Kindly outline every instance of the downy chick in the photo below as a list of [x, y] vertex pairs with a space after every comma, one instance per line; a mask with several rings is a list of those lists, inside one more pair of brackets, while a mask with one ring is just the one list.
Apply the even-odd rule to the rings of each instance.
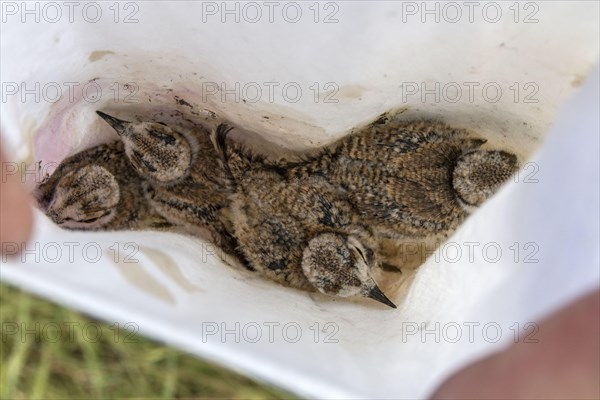
[[376, 235], [382, 238], [418, 238], [446, 236], [458, 227], [471, 211], [492, 195], [518, 168], [516, 155], [503, 151], [479, 149], [486, 141], [475, 137], [465, 130], [453, 128], [440, 122], [424, 121], [398, 121], [383, 113], [375, 122], [356, 130], [304, 161], [286, 165], [280, 161], [277, 165], [288, 172], [288, 177], [303, 178], [310, 176], [321, 176], [331, 184], [346, 189], [350, 203], [357, 209], [363, 222], [373, 227]]
[[126, 154], [139, 176], [147, 181], [144, 185], [145, 195], [148, 201], [157, 212], [172, 223], [184, 227], [188, 233], [202, 237], [207, 230], [212, 241], [228, 255], [235, 256], [236, 260], [227, 259], [227, 261], [239, 263], [247, 267], [246, 263], [237, 251], [237, 244], [231, 233], [231, 225], [229, 221], [229, 196], [234, 192], [230, 178], [216, 154], [208, 133], [201, 129], [195, 132], [178, 131], [163, 123], [155, 122], [131, 122], [118, 119], [97, 110], [98, 115], [102, 117], [119, 135], [124, 144]]
[[94, 230], [163, 229], [172, 225], [155, 212], [145, 199], [140, 179], [126, 158], [123, 144], [119, 140], [82, 151], [62, 161], [53, 174], [38, 186], [34, 192], [39, 206], [52, 220], [63, 228], [75, 230]]
[[277, 169], [265, 167], [263, 159], [254, 157], [245, 149], [226, 140], [227, 128], [222, 124], [213, 135], [214, 142], [236, 184], [236, 191], [232, 198], [232, 218], [234, 233], [238, 241], [240, 250], [253, 268], [265, 276], [283, 285], [310, 291], [316, 290], [328, 295], [340, 297], [360, 296], [370, 298], [395, 308], [394, 304], [385, 296], [371, 276], [371, 270], [380, 264], [374, 249], [376, 245], [368, 228], [358, 223], [355, 212], [346, 200], [343, 193], [319, 177], [285, 179]]

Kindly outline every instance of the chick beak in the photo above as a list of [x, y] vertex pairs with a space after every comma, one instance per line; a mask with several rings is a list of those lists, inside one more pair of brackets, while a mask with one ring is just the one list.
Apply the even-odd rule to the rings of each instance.
[[130, 122], [118, 119], [100, 111], [96, 111], [97, 114], [101, 117], [120, 135], [125, 131], [126, 125], [130, 123]]
[[397, 307], [394, 303], [389, 300], [385, 295], [378, 287], [379, 286], [374, 286], [369, 292], [367, 296], [368, 297], [386, 305], [392, 308], [396, 309]]

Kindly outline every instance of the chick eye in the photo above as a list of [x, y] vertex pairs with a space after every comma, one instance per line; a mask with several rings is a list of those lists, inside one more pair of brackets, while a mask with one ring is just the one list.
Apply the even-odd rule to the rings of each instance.
[[79, 222], [86, 223], [92, 223], [97, 221], [107, 215], [112, 211], [108, 210], [98, 216], [80, 220]]
[[63, 221], [66, 222], [70, 222], [75, 221], [81, 223], [91, 223], [96, 221], [102, 217], [103, 216], [98, 216], [100, 217], [96, 217], [87, 219], [82, 219], [80, 220], [69, 217], [67, 217], [63, 218]]
[[353, 247], [367, 265], [371, 265], [374, 261], [374, 253], [372, 249], [368, 247], [363, 247], [360, 243], [356, 243]]
[[80, 222], [87, 223], [91, 223], [96, 221], [100, 219], [103, 216], [98, 216], [98, 217], [86, 219], [80, 221]]
[[168, 145], [173, 145], [176, 143], [176, 139], [172, 136], [167, 134], [152, 130], [151, 130], [147, 132], [149, 133], [148, 134], [164, 142]]
[[144, 158], [142, 154], [135, 150], [132, 153], [131, 161], [138, 169], [142, 169], [142, 165], [146, 167], [150, 172], [156, 172], [157, 168], [152, 164]]
[[356, 250], [362, 258], [365, 263], [368, 263], [364, 253], [363, 252], [360, 247], [355, 247]]

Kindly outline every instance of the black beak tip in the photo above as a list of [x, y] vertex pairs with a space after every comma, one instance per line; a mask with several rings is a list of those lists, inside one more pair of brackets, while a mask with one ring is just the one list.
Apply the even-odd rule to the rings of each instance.
[[390, 300], [385, 295], [385, 294], [376, 286], [372, 288], [368, 294], [368, 297], [379, 302], [388, 306], [395, 309], [398, 307]]
[[120, 134], [125, 128], [125, 125], [129, 123], [129, 122], [115, 118], [101, 111], [96, 110], [96, 112], [98, 116], [99, 116], [104, 120], [114, 129]]

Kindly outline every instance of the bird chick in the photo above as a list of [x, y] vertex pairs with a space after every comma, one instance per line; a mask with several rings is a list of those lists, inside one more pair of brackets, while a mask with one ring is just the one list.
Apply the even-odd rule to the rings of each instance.
[[304, 161], [290, 165], [279, 162], [278, 167], [288, 171], [288, 177], [322, 176], [331, 184], [339, 186], [347, 191], [349, 201], [358, 211], [364, 223], [372, 226], [377, 236], [384, 238], [421, 238], [447, 235], [455, 229], [475, 207], [480, 205], [496, 191], [518, 168], [516, 156], [508, 152], [483, 150], [479, 149], [486, 141], [475, 137], [465, 130], [453, 128], [440, 122], [424, 121], [399, 121], [384, 114], [371, 124], [356, 130]]
[[516, 156], [510, 153], [503, 151], [495, 151], [478, 150], [466, 153], [459, 157], [453, 172], [452, 185], [457, 194], [457, 198], [466, 210], [480, 205], [495, 193], [500, 186], [511, 176], [516, 172], [517, 166]]
[[47, 208], [47, 215], [56, 223], [68, 229], [92, 229], [105, 226], [113, 220], [116, 214], [116, 208], [120, 199], [120, 190], [119, 185], [115, 177], [103, 167], [96, 165], [88, 165], [79, 170], [67, 172], [59, 181], [55, 189], [55, 195]]
[[354, 236], [347, 236], [330, 233], [325, 233], [316, 236], [309, 241], [303, 252], [302, 261], [302, 270], [309, 282], [323, 294], [341, 297], [361, 296], [373, 299], [391, 307], [396, 308], [395, 304], [388, 299], [378, 286], [370, 274], [374, 262], [373, 257], [375, 253], [371, 248], [365, 246]]
[[53, 174], [46, 179], [35, 189], [34, 194], [40, 208], [57, 224], [67, 229], [78, 230], [161, 229], [171, 227], [170, 223], [153, 211], [145, 199], [140, 180], [125, 156], [124, 147], [120, 140], [94, 147], [76, 154], [62, 161]]
[[195, 132], [174, 129], [164, 123], [154, 122], [130, 122], [118, 119], [97, 110], [98, 115], [102, 117], [119, 135], [124, 144], [125, 153], [140, 176], [147, 181], [143, 186], [146, 198], [155, 211], [174, 224], [182, 227], [191, 235], [204, 237], [207, 231], [211, 241], [221, 248], [227, 255], [235, 258], [223, 257], [227, 262], [248, 266], [237, 250], [237, 244], [232, 234], [228, 215], [229, 197], [233, 192], [232, 183], [221, 162], [217, 157], [208, 133], [200, 128]]
[[379, 261], [373, 249], [376, 245], [368, 228], [358, 223], [354, 211], [345, 198], [345, 194], [318, 177], [308, 177], [304, 179], [286, 179], [275, 169], [269, 168], [246, 149], [226, 142], [227, 128], [222, 124], [213, 134], [213, 141], [236, 185], [236, 190], [231, 203], [233, 229], [241, 251], [255, 270], [268, 278], [287, 286], [310, 291], [316, 290], [327, 295], [341, 297], [360, 296], [370, 298], [392, 307], [396, 307], [380, 290], [371, 275], [371, 270], [379, 265]]
[[188, 175], [198, 149], [198, 145], [194, 137], [175, 131], [165, 124], [153, 122], [144, 122], [136, 123], [118, 119], [100, 111], [96, 111], [119, 135], [125, 145], [125, 152], [131, 163], [141, 176], [148, 180], [160, 183], [175, 183]]

